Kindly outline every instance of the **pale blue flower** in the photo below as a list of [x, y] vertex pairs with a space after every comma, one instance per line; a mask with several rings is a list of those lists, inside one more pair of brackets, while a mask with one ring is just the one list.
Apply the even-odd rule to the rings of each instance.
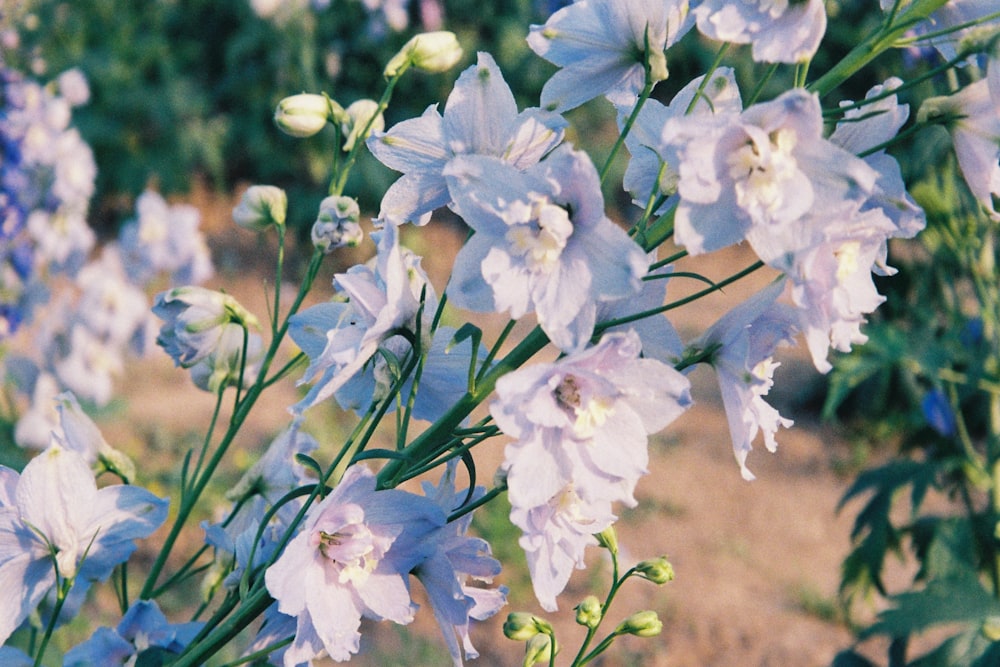
[[6, 591], [11, 604], [0, 605], [0, 640], [4, 641], [33, 610], [56, 583], [57, 578], [75, 578], [75, 587], [86, 587], [90, 582], [107, 579], [115, 565], [127, 560], [135, 548], [134, 540], [148, 536], [166, 519], [168, 502], [139, 487], [118, 485], [97, 488], [92, 472], [80, 454], [54, 444], [29, 462], [20, 476], [14, 471], [0, 466], [3, 491], [0, 495], [0, 589]]
[[336, 274], [334, 281], [347, 300], [320, 304], [300, 312], [290, 319], [289, 335], [311, 360], [300, 383], [316, 382], [304, 399], [291, 408], [297, 414], [336, 393], [370, 361], [380, 346], [403, 329], [416, 333], [422, 294], [424, 294], [424, 316], [432, 317], [437, 301], [433, 289], [420, 265], [420, 258], [399, 245], [397, 227], [388, 225], [375, 235], [378, 249], [374, 268], [367, 265], [356, 265], [344, 273]]
[[63, 667], [99, 667], [112, 664], [129, 664], [130, 659], [140, 658], [147, 649], [153, 649], [158, 655], [167, 654], [177, 655], [189, 644], [204, 624], [198, 621], [171, 625], [155, 601], [141, 600], [133, 603], [115, 629], [101, 627], [89, 639], [65, 652]]
[[775, 63], [798, 63], [810, 60], [815, 53], [825, 32], [827, 18], [823, 0], [705, 0], [692, 10], [697, 19], [698, 30], [707, 37], [724, 42], [752, 45], [752, 56], [755, 61]]
[[634, 491], [638, 479], [648, 471], [647, 436], [665, 427], [690, 405], [689, 381], [673, 368], [657, 360], [639, 357], [641, 349], [637, 333], [607, 333], [596, 346], [567, 356], [554, 363], [525, 366], [502, 377], [496, 384], [496, 397], [489, 409], [501, 431], [515, 439], [506, 449], [503, 467], [507, 474], [508, 494], [512, 507], [511, 520], [524, 532], [520, 542], [527, 554], [536, 595], [544, 608], [555, 609], [555, 596], [566, 583], [574, 566], [583, 566], [583, 547], [593, 543], [592, 534], [602, 531], [615, 519], [610, 509], [613, 501], [635, 505]]
[[633, 106], [645, 82], [645, 67], [648, 59], [653, 82], [666, 79], [668, 74], [665, 51], [682, 37], [694, 24], [688, 13], [689, 0], [581, 0], [556, 11], [544, 25], [532, 25], [527, 42], [538, 55], [561, 68], [544, 85], [541, 95], [541, 107], [561, 112], [572, 109], [600, 95], [604, 95], [616, 106]]
[[290, 541], [277, 561], [267, 570], [265, 578], [268, 591], [277, 602], [279, 612], [297, 618], [295, 641], [285, 651], [284, 664], [288, 667], [313, 659], [324, 649], [335, 660], [344, 661], [359, 650], [361, 618], [386, 619], [404, 625], [413, 619], [414, 607], [409, 594], [407, 578], [410, 571], [435, 551], [434, 535], [445, 523], [445, 516], [437, 504], [427, 498], [395, 489], [376, 491], [375, 475], [362, 465], [348, 467], [342, 480], [324, 500], [309, 510], [300, 533]]
[[184, 286], [165, 291], [156, 296], [152, 312], [164, 322], [156, 341], [174, 360], [175, 364], [185, 367], [191, 367], [215, 351], [225, 333], [225, 325], [233, 323], [247, 327], [257, 327], [257, 320], [231, 296], [225, 293], [195, 286]]
[[803, 218], [815, 211], [829, 211], [844, 203], [862, 204], [873, 192], [878, 173], [863, 161], [823, 138], [823, 121], [818, 97], [796, 88], [769, 102], [755, 105], [738, 114], [712, 114], [670, 119], [662, 131], [663, 142], [677, 151], [680, 160], [678, 190], [680, 198], [675, 217], [676, 241], [693, 255], [714, 250], [745, 240], [752, 230], [764, 237], [793, 232]]
[[387, 132], [375, 132], [367, 143], [372, 154], [387, 166], [404, 174], [388, 190], [382, 199], [379, 220], [397, 225], [406, 222], [426, 225], [432, 211], [449, 203], [450, 198], [443, 173], [444, 168], [454, 156], [470, 154], [495, 156], [520, 169], [524, 169], [537, 162], [562, 140], [565, 121], [559, 116], [536, 109], [527, 109], [519, 113], [512, 93], [490, 54], [479, 53], [477, 64], [463, 71], [447, 101], [443, 115], [432, 105], [420, 117], [398, 123]]
[[[506, 604], [507, 588], [503, 586], [493, 589], [466, 585], [467, 576], [489, 584], [500, 571], [502, 565], [492, 556], [489, 544], [484, 540], [466, 535], [472, 521], [471, 512], [450, 523], [440, 531], [437, 551], [414, 569], [413, 573], [426, 589], [431, 606], [455, 665], [461, 667], [464, 658], [472, 659], [479, 656], [469, 637], [470, 620], [486, 620]], [[438, 487], [424, 481], [423, 488], [425, 495], [439, 505], [444, 512], [449, 514], [461, 508], [464, 503], [477, 501], [486, 491], [478, 486], [470, 494], [467, 490], [455, 491], [455, 480], [458, 459], [450, 459]]]
[[[683, 344], [678, 333], [665, 314], [657, 314], [604, 329], [605, 333], [617, 331], [624, 332], [632, 329], [640, 338], [643, 356], [671, 364], [677, 363], [683, 354]], [[669, 274], [672, 272], [672, 266], [665, 266], [647, 274], [643, 281], [640, 293], [633, 297], [598, 303], [596, 319], [598, 323], [604, 323], [658, 308], [664, 304]], [[655, 261], [655, 251], [650, 254], [650, 259]]]
[[534, 311], [542, 328], [555, 345], [565, 351], [581, 350], [592, 335], [598, 302], [637, 295], [647, 266], [644, 251], [605, 215], [597, 171], [586, 155], [563, 145], [543, 161], [523, 172], [497, 159], [483, 156], [462, 156], [449, 163], [446, 173], [456, 210], [475, 232], [456, 257], [448, 295], [455, 305], [475, 311], [508, 312], [514, 320]]
[[785, 288], [786, 280], [779, 280], [756, 294], [724, 315], [698, 338], [692, 345], [696, 350], [713, 350], [709, 362], [716, 370], [735, 455], [744, 479], [751, 480], [755, 478], [746, 465], [746, 459], [758, 432], [762, 433], [767, 449], [773, 453], [777, 446], [775, 435], [779, 427], [791, 427], [792, 421], [781, 417], [775, 409], [763, 400], [773, 385], [772, 374], [778, 364], [773, 361], [773, 354], [780, 344], [789, 343], [797, 330], [797, 315], [790, 307], [775, 302]]
[[156, 192], [147, 189], [136, 201], [137, 217], [124, 225], [119, 236], [123, 261], [130, 276], [137, 284], [146, 284], [162, 273], [170, 274], [172, 284], [201, 284], [211, 277], [214, 271], [209, 251], [203, 235], [199, 229], [201, 215], [195, 207], [185, 204], [170, 205]]

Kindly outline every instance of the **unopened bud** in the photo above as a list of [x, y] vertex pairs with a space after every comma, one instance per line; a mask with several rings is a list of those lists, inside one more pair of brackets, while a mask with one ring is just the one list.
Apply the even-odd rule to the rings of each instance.
[[635, 570], [638, 575], [650, 581], [659, 585], [672, 581], [675, 577], [675, 572], [670, 562], [664, 556], [659, 558], [643, 561], [636, 565]]
[[373, 131], [382, 131], [385, 126], [384, 118], [380, 112], [378, 103], [370, 99], [363, 99], [354, 102], [344, 110], [344, 116], [341, 122], [341, 128], [345, 138], [343, 149], [346, 152], [350, 151], [358, 140], [365, 141]]
[[609, 550], [612, 554], [617, 555], [618, 553], [618, 549], [617, 538], [613, 526], [609, 526], [595, 536], [600, 546]]
[[292, 136], [302, 138], [311, 136], [322, 130], [329, 120], [337, 120], [339, 107], [325, 95], [303, 93], [285, 98], [280, 101], [275, 112], [274, 123], [284, 132]]
[[593, 629], [597, 627], [601, 621], [603, 616], [603, 608], [599, 599], [595, 596], [591, 595], [586, 597], [576, 608], [576, 622], [580, 625]]
[[506, 637], [515, 641], [526, 641], [540, 633], [549, 632], [553, 631], [551, 625], [546, 621], [527, 612], [512, 612], [508, 616], [503, 626], [503, 632]]
[[642, 611], [634, 614], [625, 619], [618, 627], [615, 632], [620, 635], [625, 634], [629, 634], [641, 637], [653, 637], [659, 635], [662, 631], [662, 623], [655, 611]]
[[523, 667], [529, 667], [539, 663], [543, 663], [547, 664], [551, 662], [552, 656], [557, 649], [554, 645], [555, 641], [553, 637], [547, 634], [537, 634], [527, 641]]
[[331, 196], [326, 198], [321, 202], [318, 216], [311, 230], [311, 236], [314, 247], [325, 253], [329, 253], [336, 248], [346, 246], [357, 246], [363, 237], [363, 231], [359, 223], [360, 211], [357, 201], [351, 197], [341, 196]]
[[439, 73], [449, 70], [461, 59], [463, 52], [455, 34], [449, 31], [437, 31], [419, 34], [410, 39], [388, 63], [384, 71], [384, 76], [388, 78], [394, 76], [411, 65], [416, 68], [429, 73]]
[[254, 185], [246, 190], [239, 203], [233, 210], [232, 214], [234, 222], [239, 226], [250, 231], [261, 231], [273, 225], [283, 225], [286, 219], [287, 197], [284, 191], [278, 187], [266, 185]]

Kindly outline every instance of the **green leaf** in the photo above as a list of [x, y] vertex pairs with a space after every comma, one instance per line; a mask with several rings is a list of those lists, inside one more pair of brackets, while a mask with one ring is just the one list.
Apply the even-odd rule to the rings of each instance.
[[859, 654], [851, 650], [845, 650], [838, 653], [835, 657], [830, 667], [875, 667], [874, 663], [871, 662]]
[[1000, 649], [996, 648], [997, 644], [990, 642], [978, 628], [973, 628], [961, 633], [950, 637], [944, 641], [935, 649], [910, 663], [907, 667], [994, 667], [1000, 663]]
[[974, 624], [978, 629], [989, 616], [1000, 616], [1000, 602], [982, 587], [978, 579], [972, 576], [932, 581], [921, 591], [904, 593], [890, 597], [896, 606], [881, 612], [876, 623], [861, 633], [862, 638], [882, 634], [896, 637], [905, 636], [942, 623], [961, 623]]

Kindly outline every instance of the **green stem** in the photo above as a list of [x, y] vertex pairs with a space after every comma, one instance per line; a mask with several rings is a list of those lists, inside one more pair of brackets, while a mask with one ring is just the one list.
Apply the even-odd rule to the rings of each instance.
[[[57, 583], [58, 589], [55, 603], [51, 612], [51, 614], [35, 656], [33, 667], [40, 667], [44, 655], [58, 619], [74, 580], [71, 578], [59, 578], [57, 573]], [[56, 567], [58, 572], [58, 566], [53, 558], [53, 567]]]
[[631, 113], [625, 123], [602, 167], [599, 174], [602, 185], [607, 177], [616, 156], [624, 144], [626, 138], [635, 122], [642, 107], [651, 94], [656, 82], [651, 81], [647, 71], [646, 82], [641, 92]]

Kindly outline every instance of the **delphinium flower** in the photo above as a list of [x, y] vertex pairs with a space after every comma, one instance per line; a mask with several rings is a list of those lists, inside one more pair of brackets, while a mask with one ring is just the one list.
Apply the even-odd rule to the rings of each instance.
[[414, 608], [408, 589], [408, 573], [436, 549], [434, 534], [445, 524], [445, 517], [437, 503], [425, 497], [394, 489], [377, 491], [375, 475], [363, 465], [349, 467], [336, 487], [319, 503], [310, 508], [300, 531], [288, 544], [279, 558], [266, 572], [265, 579], [268, 591], [277, 602], [279, 612], [297, 618], [295, 638], [284, 654], [284, 665], [292, 667], [326, 653], [335, 660], [344, 661], [359, 650], [361, 618], [385, 619], [407, 625], [413, 618]]
[[6, 604], [0, 605], [0, 640], [5, 641], [58, 581], [74, 579], [74, 587], [85, 588], [90, 582], [107, 579], [115, 565], [127, 560], [135, 548], [134, 540], [144, 538], [154, 531], [166, 518], [168, 502], [137, 486], [115, 485], [98, 489], [92, 472], [80, 454], [54, 444], [29, 462], [20, 475], [11, 469], [0, 467], [0, 579], [8, 583], [5, 587]]
[[777, 446], [775, 435], [779, 427], [789, 428], [793, 422], [782, 417], [764, 399], [773, 384], [772, 373], [779, 364], [773, 361], [773, 355], [779, 344], [790, 343], [797, 329], [797, 315], [791, 307], [775, 302], [785, 288], [786, 281], [782, 278], [731, 310], [705, 331], [691, 346], [697, 350], [711, 351], [708, 361], [716, 371], [730, 431], [734, 453], [744, 479], [751, 481], [754, 477], [747, 467], [746, 459], [756, 435], [761, 432], [768, 451], [774, 452]]
[[183, 204], [170, 205], [156, 192], [148, 190], [138, 197], [136, 204], [136, 218], [126, 223], [120, 232], [119, 239], [123, 261], [127, 271], [136, 284], [147, 285], [159, 274], [169, 274], [171, 284], [203, 284], [214, 272], [209, 251], [203, 235], [199, 230], [200, 214], [194, 206]]
[[822, 138], [823, 122], [818, 98], [796, 88], [772, 101], [752, 106], [740, 114], [715, 114], [669, 119], [663, 131], [664, 144], [676, 150], [680, 161], [678, 189], [680, 199], [675, 218], [677, 242], [693, 254], [719, 249], [745, 239], [752, 227], [767, 230], [792, 227], [810, 212], [847, 199], [862, 201], [872, 193], [877, 174], [861, 160]]
[[556, 11], [544, 25], [533, 25], [528, 36], [528, 44], [538, 55], [561, 68], [544, 85], [541, 95], [541, 107], [561, 112], [572, 109], [603, 94], [616, 106], [633, 106], [646, 81], [647, 66], [653, 82], [667, 79], [668, 73], [665, 51], [682, 37], [693, 25], [687, 0], [581, 0]]
[[356, 265], [344, 273], [336, 274], [334, 281], [346, 300], [319, 304], [297, 314], [290, 319], [289, 335], [311, 359], [301, 383], [315, 382], [306, 397], [291, 409], [298, 413], [333, 395], [365, 366], [384, 342], [404, 329], [416, 333], [423, 292], [425, 314], [432, 314], [436, 306], [436, 296], [419, 264], [420, 258], [399, 245], [397, 229], [390, 224], [376, 234], [377, 250], [374, 266]]
[[823, 0], [704, 0], [691, 10], [696, 17], [699, 32], [718, 41], [752, 45], [752, 56], [755, 61], [775, 63], [798, 63], [810, 60], [815, 53], [825, 32], [827, 18]]
[[360, 244], [363, 237], [363, 231], [360, 225], [360, 208], [356, 199], [342, 196], [330, 196], [322, 200], [317, 218], [312, 227], [310, 234], [313, 246], [327, 253], [341, 247], [354, 247]]
[[200, 621], [175, 624], [170, 623], [155, 601], [139, 600], [132, 604], [114, 629], [106, 627], [98, 628], [89, 639], [67, 651], [64, 657], [63, 667], [88, 667], [107, 664], [134, 664], [148, 650], [159, 656], [179, 654], [194, 638], [203, 625]]
[[989, 61], [986, 77], [969, 85], [950, 96], [930, 98], [924, 101], [918, 114], [922, 120], [944, 116], [950, 130], [959, 167], [963, 177], [973, 195], [994, 220], [1000, 221], [1000, 144], [1000, 59], [993, 58]]
[[[680, 118], [688, 115], [740, 113], [743, 107], [734, 71], [728, 68], [718, 68], [705, 83], [704, 76], [696, 77], [677, 93], [668, 106], [650, 98], [640, 110], [624, 142], [631, 156], [623, 178], [623, 187], [631, 194], [636, 205], [645, 208], [650, 198], [656, 196], [670, 197], [676, 193], [679, 163], [676, 154], [661, 139], [662, 130], [670, 118]], [[631, 111], [631, 107], [618, 107], [618, 124], [622, 126]]]
[[933, 32], [937, 35], [929, 41], [947, 61], [956, 57], [959, 49], [976, 43], [985, 44], [996, 35], [1000, 27], [1000, 17], [995, 16], [998, 11], [996, 3], [991, 0], [949, 0], [930, 15], [927, 20], [916, 27], [917, 34]]
[[525, 550], [536, 595], [544, 609], [552, 610], [574, 567], [582, 567], [584, 548], [596, 542], [593, 536], [613, 523], [612, 502], [635, 505], [634, 488], [648, 467], [647, 437], [673, 421], [690, 405], [689, 382], [682, 374], [660, 361], [640, 357], [640, 340], [634, 332], [606, 334], [597, 345], [551, 363], [525, 366], [502, 377], [496, 384], [496, 397], [489, 409], [501, 430], [515, 441], [507, 446], [503, 467], [506, 475], [512, 522], [522, 530], [521, 546]]
[[64, 392], [55, 397], [56, 407], [59, 417], [58, 430], [52, 431], [51, 440], [66, 449], [78, 452], [88, 464], [96, 468], [98, 472], [105, 470], [114, 472], [127, 482], [135, 478], [135, 466], [126, 454], [110, 446], [95, 423], [83, 410], [75, 396], [70, 392]]
[[479, 53], [477, 64], [463, 71], [447, 100], [443, 114], [431, 105], [420, 117], [398, 123], [386, 132], [375, 132], [366, 144], [373, 155], [387, 166], [404, 174], [387, 191], [382, 199], [378, 220], [391, 224], [412, 223], [427, 224], [433, 211], [451, 202], [443, 172], [444, 168], [455, 156], [468, 154], [489, 155], [502, 159], [518, 169], [524, 169], [536, 163], [562, 140], [565, 121], [559, 116], [536, 109], [527, 109], [519, 113], [512, 93], [492, 57], [485, 53]]
[[258, 327], [256, 318], [232, 297], [224, 293], [195, 286], [185, 286], [171, 289], [157, 295], [153, 309], [154, 314], [164, 321], [156, 342], [174, 359], [176, 365], [189, 368], [210, 355], [219, 345], [228, 324], [236, 324], [242, 327]]
[[231, 322], [221, 325], [221, 333], [216, 344], [208, 354], [190, 367], [192, 381], [198, 388], [211, 393], [216, 393], [227, 387], [236, 387], [245, 388], [251, 386], [256, 380], [264, 352], [262, 340], [259, 334], [249, 331], [241, 324]]
[[[473, 659], [479, 656], [469, 637], [470, 620], [482, 621], [493, 615], [506, 604], [507, 587], [487, 588], [467, 585], [465, 580], [469, 577], [488, 584], [501, 571], [501, 563], [492, 557], [489, 544], [483, 539], [465, 535], [473, 519], [471, 511], [444, 527], [436, 552], [416, 567], [413, 573], [426, 589], [431, 606], [455, 665], [461, 667], [464, 658]], [[437, 487], [425, 481], [422, 487], [425, 495], [439, 505], [445, 513], [455, 512], [464, 504], [480, 499], [485, 491], [481, 486], [471, 491], [455, 491], [456, 459], [451, 459]]]
[[515, 319], [534, 311], [543, 330], [557, 347], [564, 351], [580, 350], [590, 340], [595, 322], [597, 303], [636, 295], [647, 266], [644, 251], [605, 215], [597, 170], [585, 154], [562, 145], [541, 162], [523, 171], [501, 160], [485, 156], [460, 156], [447, 165], [446, 175], [456, 211], [475, 232], [456, 257], [448, 294], [454, 304], [474, 311], [507, 312]]

